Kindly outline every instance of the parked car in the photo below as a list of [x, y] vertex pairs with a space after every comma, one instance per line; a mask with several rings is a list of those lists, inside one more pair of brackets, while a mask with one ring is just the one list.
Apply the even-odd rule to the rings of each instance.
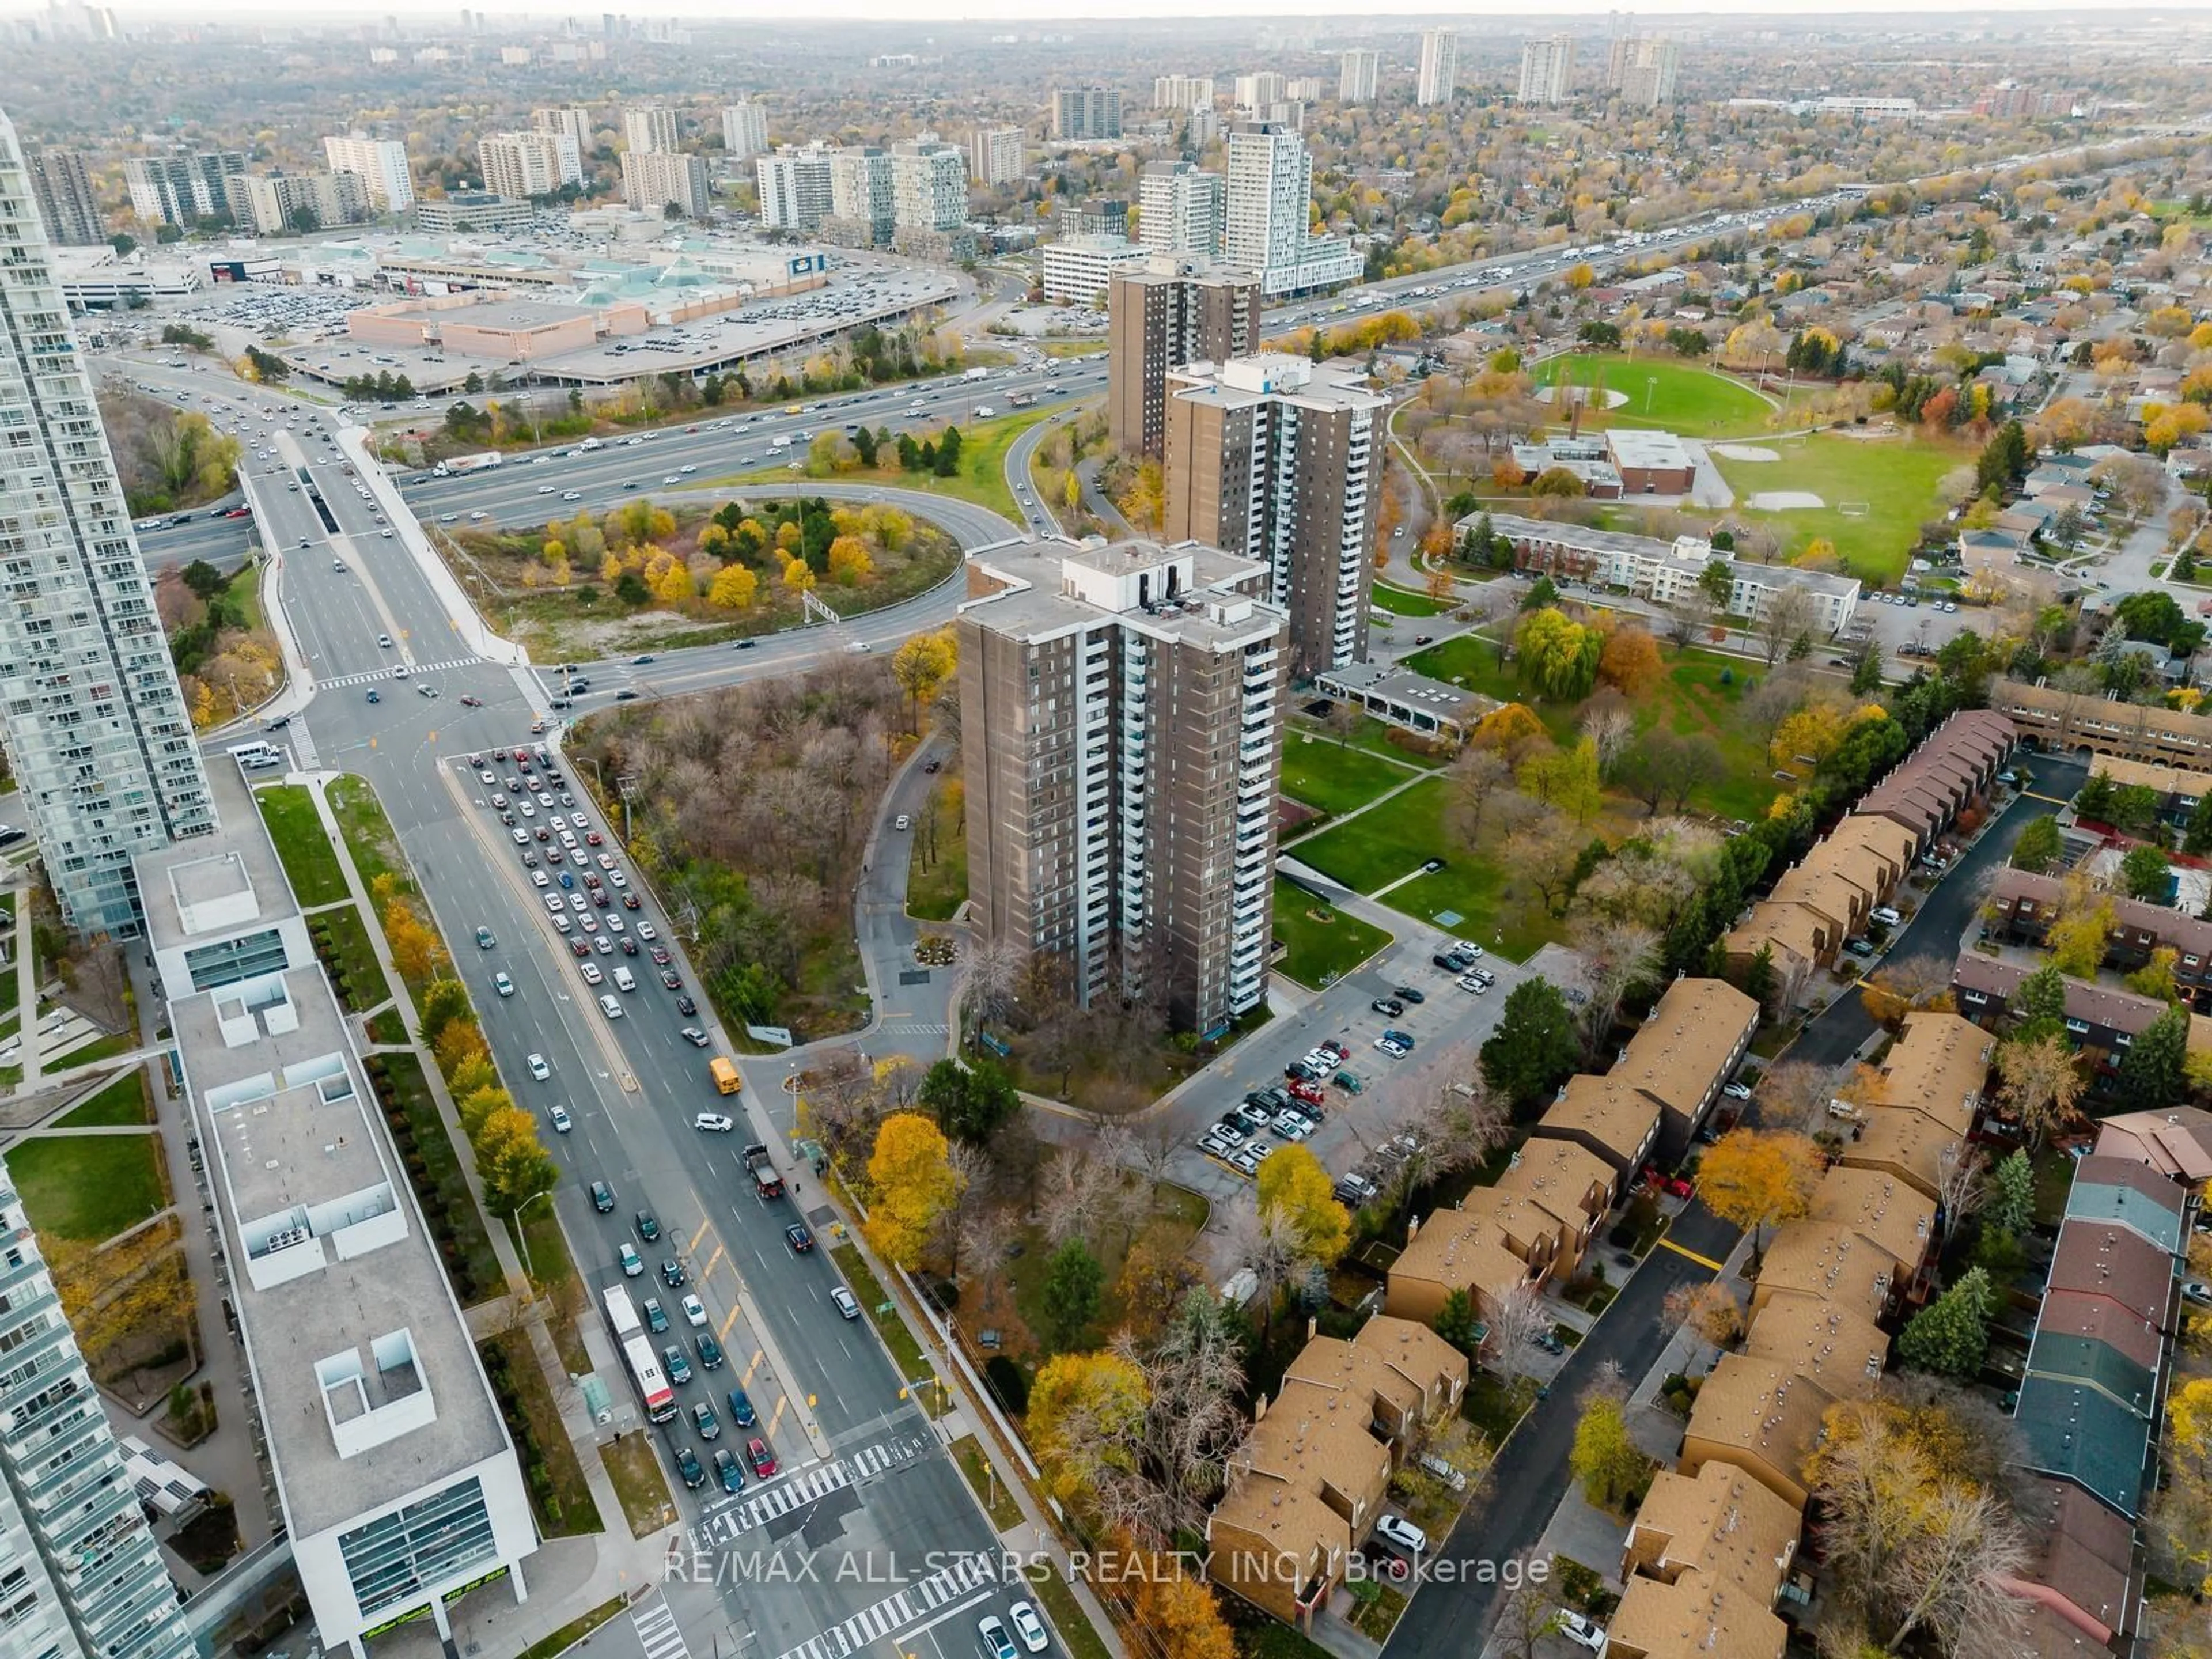
[[1429, 1540], [1423, 1530], [1400, 1515], [1386, 1512], [1376, 1522], [1376, 1533], [1398, 1547], [1416, 1554], [1425, 1552]]
[[1377, 998], [1370, 1003], [1371, 1010], [1393, 1018], [1402, 1016], [1405, 1011], [1405, 1004], [1396, 998]]
[[1606, 1631], [1585, 1616], [1570, 1610], [1561, 1609], [1554, 1614], [1559, 1633], [1577, 1645], [1601, 1654], [1606, 1650], [1607, 1638]]

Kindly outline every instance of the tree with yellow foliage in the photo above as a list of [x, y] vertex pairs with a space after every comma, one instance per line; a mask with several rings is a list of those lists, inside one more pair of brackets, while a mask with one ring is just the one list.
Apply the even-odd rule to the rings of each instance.
[[893, 655], [892, 670], [895, 681], [909, 699], [910, 715], [909, 729], [918, 731], [919, 710], [923, 702], [933, 701], [957, 667], [955, 639], [948, 629], [929, 634], [916, 635], [903, 642]]
[[817, 585], [814, 574], [803, 557], [787, 556], [781, 568], [781, 580], [786, 587], [794, 592], [811, 590]]
[[[2187, 1572], [2199, 1595], [2212, 1595], [2212, 1376], [2198, 1376], [2177, 1384], [2170, 1392], [2166, 1409], [2167, 1435], [2163, 1454], [2169, 1485], [2157, 1498], [2152, 1513], [2153, 1528], [2164, 1547]], [[2201, 1322], [2206, 1316], [2193, 1313], [2190, 1317]]]
[[1516, 765], [1534, 746], [1549, 744], [1549, 732], [1541, 721], [1525, 704], [1508, 702], [1481, 718], [1469, 738], [1473, 747], [1494, 751]]
[[774, 538], [774, 544], [777, 550], [787, 554], [799, 552], [803, 544], [803, 533], [798, 523], [788, 520], [779, 524]]
[[887, 1116], [878, 1128], [868, 1169], [872, 1199], [865, 1228], [870, 1244], [892, 1263], [908, 1270], [919, 1265], [939, 1221], [957, 1196], [964, 1183], [950, 1162], [950, 1143], [929, 1116], [902, 1111]]
[[1130, 1600], [1133, 1620], [1155, 1639], [1163, 1659], [1234, 1659], [1237, 1650], [1233, 1635], [1222, 1615], [1214, 1589], [1202, 1578], [1182, 1568], [1179, 1557], [1154, 1555], [1146, 1571], [1135, 1576]]
[[866, 544], [857, 536], [842, 535], [833, 539], [827, 551], [828, 571], [831, 580], [840, 586], [856, 586], [872, 577], [873, 568]]
[[1262, 1218], [1273, 1218], [1285, 1224], [1295, 1238], [1301, 1260], [1325, 1267], [1334, 1265], [1349, 1243], [1350, 1215], [1333, 1194], [1334, 1182], [1316, 1157], [1302, 1145], [1281, 1147], [1260, 1167], [1256, 1204]]
[[1805, 1216], [1826, 1164], [1815, 1143], [1799, 1133], [1739, 1128], [1728, 1132], [1705, 1152], [1698, 1170], [1698, 1195], [1707, 1208], [1717, 1217], [1753, 1234], [1754, 1265], [1762, 1258], [1766, 1230]]
[[2045, 941], [2051, 963], [2066, 977], [2088, 979], [2095, 975], [2103, 961], [2117, 920], [2112, 896], [2089, 887], [2085, 878], [2070, 878], [2061, 897], [2059, 917], [2048, 930]]
[[473, 1019], [455, 1019], [441, 1032], [434, 1049], [442, 1075], [450, 1078], [471, 1061], [488, 1055], [488, 1050], [480, 1030]]
[[1770, 760], [1776, 769], [1784, 769], [1803, 757], [1817, 765], [1832, 753], [1841, 741], [1847, 726], [1844, 712], [1835, 704], [1816, 701], [1784, 718], [1770, 743]]
[[416, 983], [428, 980], [445, 961], [444, 951], [434, 932], [423, 923], [412, 906], [403, 898], [395, 898], [386, 908], [383, 919], [386, 942], [394, 964], [407, 981]]
[[647, 562], [644, 574], [647, 587], [658, 602], [670, 607], [680, 606], [694, 597], [695, 588], [690, 571], [683, 561], [666, 552], [657, 552]]
[[1588, 289], [1594, 283], [1595, 273], [1591, 264], [1586, 262], [1579, 262], [1571, 268], [1566, 277], [1569, 287], [1577, 292]]
[[708, 602], [717, 609], [739, 611], [751, 608], [756, 602], [758, 584], [756, 574], [745, 565], [733, 563], [726, 566], [714, 575], [708, 589]]
[[1029, 1395], [1026, 1425], [1050, 1493], [1063, 1504], [1088, 1505], [1108, 1474], [1135, 1472], [1134, 1449], [1150, 1396], [1142, 1370], [1131, 1360], [1109, 1352], [1055, 1354], [1037, 1373]]

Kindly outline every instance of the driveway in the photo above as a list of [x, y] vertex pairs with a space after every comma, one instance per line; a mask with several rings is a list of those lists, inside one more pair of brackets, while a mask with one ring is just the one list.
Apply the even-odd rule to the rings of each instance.
[[[1658, 1358], [1673, 1334], [1661, 1322], [1665, 1298], [1676, 1286], [1710, 1279], [1736, 1243], [1736, 1231], [1693, 1202], [1674, 1222], [1668, 1237], [1679, 1249], [1662, 1243], [1651, 1252], [1508, 1441], [1478, 1495], [1448, 1538], [1439, 1559], [1455, 1562], [1451, 1579], [1430, 1581], [1415, 1595], [1387, 1644], [1405, 1656], [1477, 1652], [1498, 1605], [1498, 1584], [1480, 1582], [1485, 1565], [1492, 1578], [1505, 1559], [1536, 1546], [1572, 1479], [1568, 1467], [1582, 1394], [1609, 1360], [1632, 1385]], [[1615, 1563], [1585, 1563], [1604, 1573]]]
[[[1990, 827], [1962, 860], [1931, 890], [1888, 952], [1888, 959], [1936, 958], [1948, 964], [1954, 960], [1968, 933], [1978, 928], [1977, 915], [1989, 881], [2007, 861], [2021, 833], [2033, 819], [2051, 815], [2086, 782], [2087, 769], [2079, 760], [2039, 754], [2016, 762], [2029, 786]], [[1784, 1057], [1826, 1066], [1839, 1066], [1851, 1060], [1875, 1029], [1856, 986], [1838, 999], [1808, 1027]]]

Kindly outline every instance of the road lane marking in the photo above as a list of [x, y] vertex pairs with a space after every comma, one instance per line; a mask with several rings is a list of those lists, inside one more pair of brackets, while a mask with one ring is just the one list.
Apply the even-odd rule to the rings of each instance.
[[1724, 1271], [1724, 1264], [1710, 1257], [1692, 1250], [1663, 1235], [1658, 1242], [1662, 1246], [1717, 1273]]

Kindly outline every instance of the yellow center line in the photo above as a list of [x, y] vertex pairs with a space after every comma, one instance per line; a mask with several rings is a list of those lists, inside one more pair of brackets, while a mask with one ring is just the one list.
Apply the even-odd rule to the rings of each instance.
[[1662, 1236], [1658, 1242], [1662, 1246], [1717, 1273], [1724, 1272], [1724, 1264], [1677, 1243], [1669, 1237]]

